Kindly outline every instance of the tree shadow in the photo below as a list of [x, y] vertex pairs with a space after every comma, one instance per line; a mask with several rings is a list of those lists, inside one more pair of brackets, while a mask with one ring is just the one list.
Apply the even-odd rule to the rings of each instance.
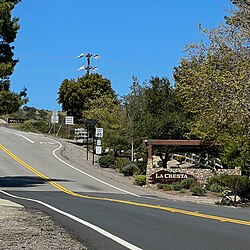
[[0, 187], [33, 187], [39, 185], [43, 185], [51, 181], [58, 182], [69, 182], [69, 180], [61, 179], [49, 179], [47, 180], [40, 177], [34, 176], [7, 176], [5, 177], [0, 177]]

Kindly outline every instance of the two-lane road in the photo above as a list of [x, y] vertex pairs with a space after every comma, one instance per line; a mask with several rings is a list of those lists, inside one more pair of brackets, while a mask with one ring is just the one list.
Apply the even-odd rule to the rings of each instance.
[[84, 168], [73, 166], [60, 156], [59, 151], [61, 146], [59, 142], [42, 135], [21, 132], [0, 127], [0, 197], [11, 199], [30, 207], [36, 207], [47, 212], [67, 227], [83, 241], [94, 249], [234, 249], [249, 249], [250, 243], [250, 211], [246, 209], [239, 209], [195, 204], [148, 197], [147, 193], [136, 190]]

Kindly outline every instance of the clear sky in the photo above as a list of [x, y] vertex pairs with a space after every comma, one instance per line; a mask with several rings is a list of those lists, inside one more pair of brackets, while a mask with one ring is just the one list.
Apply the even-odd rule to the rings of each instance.
[[132, 83], [132, 76], [137, 76], [140, 83], [154, 76], [167, 76], [171, 81], [173, 68], [177, 66], [183, 53], [184, 46], [201, 38], [197, 23], [201, 23], [206, 28], [216, 27], [222, 21], [228, 10], [232, 7], [229, 0], [100, 0], [23, 0], [16, 7], [12, 14], [19, 17], [21, 26], [14, 44], [15, 48], [15, 58], [20, 59], [11, 78], [11, 86], [13, 91], [18, 92], [25, 86], [28, 90], [29, 101], [28, 106], [50, 110], [54, 109], [62, 110], [56, 101], [59, 87], [64, 79], [75, 79], [86, 73], [77, 69], [87, 62], [84, 58], [78, 60], [77, 56], [83, 52], [101, 55], [99, 60], [92, 59], [91, 64], [98, 67], [98, 73], [109, 79], [112, 83], [112, 87], [119, 96], [127, 94]]

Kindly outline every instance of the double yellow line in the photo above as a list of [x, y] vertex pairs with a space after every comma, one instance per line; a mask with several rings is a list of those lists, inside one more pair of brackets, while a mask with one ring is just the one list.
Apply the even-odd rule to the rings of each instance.
[[182, 214], [192, 216], [208, 219], [214, 220], [222, 222], [227, 222], [248, 226], [250, 226], [250, 221], [247, 221], [217, 216], [195, 212], [179, 209], [168, 207], [157, 205], [145, 204], [141, 203], [115, 199], [107, 198], [103, 198], [91, 196], [82, 195], [74, 192], [64, 187], [53, 181], [48, 177], [26, 163], [3, 146], [0, 143], [0, 149], [2, 150], [23, 166], [43, 179], [59, 190], [70, 195], [77, 197], [88, 199], [106, 201], [119, 203], [141, 207], [162, 210], [170, 212]]

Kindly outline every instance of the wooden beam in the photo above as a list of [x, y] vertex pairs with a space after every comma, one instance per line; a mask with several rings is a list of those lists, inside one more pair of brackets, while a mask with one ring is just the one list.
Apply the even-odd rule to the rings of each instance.
[[209, 146], [213, 144], [213, 142], [208, 142], [200, 140], [156, 140], [158, 139], [152, 140], [150, 139], [144, 142], [148, 145], [158, 145], [165, 146], [163, 145], [170, 146]]

